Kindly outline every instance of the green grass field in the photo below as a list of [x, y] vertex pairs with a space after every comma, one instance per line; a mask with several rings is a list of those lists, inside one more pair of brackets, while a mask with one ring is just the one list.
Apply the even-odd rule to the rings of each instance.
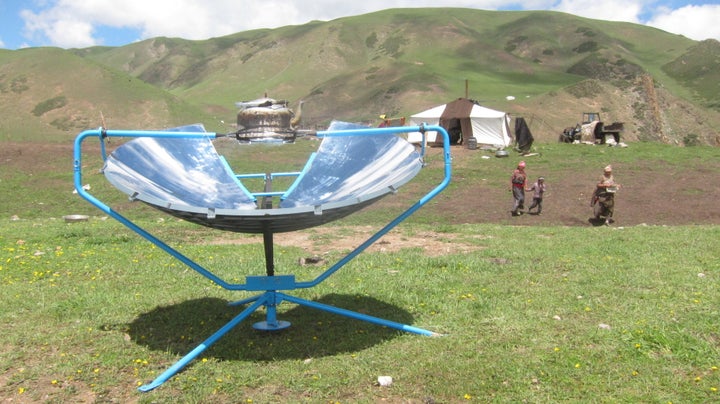
[[[364, 252], [317, 287], [295, 291], [298, 296], [437, 332], [440, 338], [405, 333], [287, 303], [278, 307], [279, 317], [293, 325], [280, 333], [259, 333], [250, 326], [266, 317], [257, 311], [163, 386], [146, 394], [137, 391], [242, 310], [226, 303], [251, 296], [218, 287], [72, 194], [70, 158], [56, 155], [41, 162], [56, 168], [32, 173], [33, 186], [24, 185], [22, 171], [4, 170], [0, 185], [13, 202], [4, 206], [0, 236], [0, 336], [0, 397], [11, 402], [373, 402], [710, 402], [720, 399], [719, 275], [720, 231], [717, 226], [646, 226], [614, 227], [522, 226], [491, 224], [454, 225], [443, 221], [441, 212], [428, 207], [396, 230], [398, 248]], [[84, 163], [93, 194], [105, 195], [142, 226], [227, 281], [242, 283], [247, 275], [264, 275], [262, 239], [201, 228], [140, 206], [132, 207], [93, 170], [99, 161], [93, 157]], [[628, 165], [658, 161], [668, 167], [680, 164], [707, 168], [717, 154], [713, 148], [684, 148], [638, 143], [630, 149], [568, 149], [556, 144], [536, 145], [541, 156], [532, 163], [552, 178], [581, 165], [599, 166], [613, 153], [613, 161]], [[318, 250], [329, 265], [348, 252], [340, 241], [367, 227], [379, 229], [397, 207], [383, 212], [366, 211], [309, 233], [308, 243], [275, 248], [277, 274], [294, 274], [300, 281], [313, 279], [327, 267], [299, 266], [297, 262]], [[462, 183], [505, 175], [512, 162], [497, 160], [481, 169], [472, 169], [472, 160], [455, 159], [457, 181], [448, 190], [451, 199]], [[257, 151], [255, 159], [277, 160], [277, 153], [287, 153], [287, 170], [311, 145], [299, 143], [296, 156], [287, 149]], [[443, 254], [429, 254], [413, 242], [430, 234], [444, 246]], [[64, 223], [63, 213], [91, 214], [88, 222]], [[392, 376], [392, 386], [378, 386], [378, 376]], [[417, 180], [423, 187], [434, 181], [423, 173]], [[228, 153], [230, 161], [243, 159]], [[439, 162], [428, 159], [431, 169]]]
[[[363, 254], [316, 288], [295, 292], [299, 296], [435, 331], [442, 337], [426, 337], [396, 331], [286, 303], [279, 307], [279, 317], [294, 324], [284, 332], [266, 334], [251, 329], [252, 322], [264, 319], [263, 313], [254, 314], [169, 382], [149, 393], [135, 392], [137, 386], [152, 379], [240, 311], [225, 304], [249, 295], [220, 289], [115, 222], [96, 219], [80, 223], [39, 219], [4, 223], [0, 244], [0, 320], [3, 337], [0, 397], [17, 402], [115, 401], [166, 402], [518, 402], [710, 402], [718, 399], [720, 384], [718, 331], [720, 299], [718, 295], [720, 232], [717, 227], [550, 228], [483, 225], [445, 226], [442, 232], [473, 248], [471, 253], [425, 256], [417, 247], [393, 252]], [[194, 259], [232, 281], [242, 281], [245, 275], [263, 274], [262, 244], [205, 243], [218, 235], [179, 221], [141, 223]], [[281, 247], [276, 252], [278, 273], [294, 273], [299, 278], [311, 277], [321, 269], [297, 266], [304, 252], [300, 247]], [[435, 228], [408, 225], [400, 230], [406, 237]], [[377, 386], [377, 376], [392, 376], [391, 387]], [[338, 250], [324, 257], [330, 261], [342, 255]], [[335, 236], [342, 237], [344, 227], [334, 227]]]

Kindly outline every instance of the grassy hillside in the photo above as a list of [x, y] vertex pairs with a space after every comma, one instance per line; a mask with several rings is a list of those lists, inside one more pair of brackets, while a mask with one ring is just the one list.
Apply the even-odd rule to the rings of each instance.
[[[489, 106], [536, 117], [546, 123], [533, 128], [542, 139], [553, 140], [562, 127], [574, 124], [584, 109], [604, 112], [607, 119], [627, 122], [627, 140], [651, 140], [682, 144], [689, 131], [695, 133], [706, 143], [713, 144], [720, 117], [712, 108], [714, 92], [704, 91], [718, 69], [715, 59], [686, 57], [697, 42], [641, 25], [593, 20], [555, 12], [505, 12], [444, 8], [389, 10], [322, 23], [247, 32], [206, 41], [186, 41], [161, 38], [95, 53], [92, 57], [162, 87], [182, 97], [219, 113], [239, 99], [251, 99], [266, 93], [283, 98], [306, 101], [304, 114], [307, 125], [322, 123], [334, 118], [372, 121], [378, 114], [407, 115], [464, 95], [466, 82], [469, 96]], [[681, 59], [707, 74], [688, 81], [666, 67]], [[569, 106], [547, 115], [548, 96], [554, 104]], [[584, 80], [599, 80], [597, 92], [582, 93], [589, 86]], [[517, 98], [513, 103], [504, 102], [507, 95]], [[706, 46], [720, 48], [715, 42]]]
[[82, 130], [102, 126], [102, 115], [107, 125], [112, 127], [141, 128], [159, 128], [186, 123], [187, 117], [194, 116], [207, 122], [212, 122], [202, 111], [168, 92], [130, 76], [125, 73], [77, 56], [71, 52], [55, 48], [32, 48], [21, 50], [0, 52], [0, 135], [0, 140], [11, 140], [34, 141], [38, 140], [65, 141]]
[[675, 79], [693, 92], [693, 96], [703, 104], [715, 109], [720, 108], [720, 71], [717, 67], [720, 62], [720, 48], [715, 40], [706, 40], [692, 47], [685, 53], [673, 61], [667, 64], [662, 66], [664, 72]]
[[[530, 126], [539, 141], [554, 141], [562, 128], [575, 124], [583, 111], [601, 111], [607, 121], [626, 121], [626, 141], [648, 140], [679, 144], [690, 134], [701, 143], [716, 145], [720, 116], [715, 90], [720, 63], [717, 57], [697, 57], [718, 54], [720, 45], [717, 41], [698, 42], [641, 25], [588, 19], [555, 12], [505, 12], [448, 8], [392, 9], [363, 15], [282, 28], [249, 31], [202, 41], [191, 41], [175, 38], [155, 38], [121, 47], [96, 47], [65, 52], [51, 49], [35, 49], [48, 63], [38, 65], [38, 76], [56, 76], [55, 65], [76, 63], [83, 66], [71, 70], [99, 69], [111, 83], [70, 82], [63, 76], [64, 86], [98, 88], [103, 91], [83, 95], [97, 110], [102, 105], [107, 114], [128, 117], [114, 126], [157, 127], [179, 118], [183, 123], [203, 121], [213, 130], [229, 130], [235, 114], [234, 102], [258, 98], [264, 95], [290, 100], [293, 105], [305, 100], [303, 115], [305, 126], [325, 125], [333, 119], [374, 123], [378, 115], [405, 116], [466, 95], [488, 106], [528, 117], [538, 125]], [[2, 65], [2, 89], [11, 88], [31, 61]], [[50, 94], [39, 93], [25, 109], [59, 96], [58, 92]], [[3, 59], [19, 59], [24, 50], [0, 54]], [[125, 94], [106, 96], [119, 82], [133, 84], [117, 89]], [[123, 98], [139, 99], [160, 107], [132, 104]], [[12, 91], [3, 90], [3, 94], [12, 97]]]

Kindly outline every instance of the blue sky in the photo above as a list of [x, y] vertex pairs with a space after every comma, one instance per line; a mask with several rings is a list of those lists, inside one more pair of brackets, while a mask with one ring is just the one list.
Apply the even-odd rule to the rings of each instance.
[[696, 40], [712, 38], [720, 40], [720, 1], [636, 0], [474, 0], [366, 0], [359, 2], [344, 2], [333, 0], [119, 0], [0, 0], [0, 48], [13, 49], [28, 47], [51, 46], [66, 48], [83, 48], [97, 45], [120, 46], [140, 40], [159, 36], [176, 37], [188, 39], [205, 39], [253, 29], [302, 24], [314, 20], [329, 20], [391, 8], [430, 7], [460, 7], [490, 10], [553, 10], [601, 20], [624, 21], [648, 25]]

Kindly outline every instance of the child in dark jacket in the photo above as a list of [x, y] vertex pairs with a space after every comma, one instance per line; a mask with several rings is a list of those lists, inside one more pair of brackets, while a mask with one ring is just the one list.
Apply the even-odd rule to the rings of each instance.
[[537, 215], [540, 215], [542, 210], [542, 203], [543, 197], [546, 187], [544, 177], [539, 177], [537, 181], [529, 188], [525, 191], [533, 191], [533, 199], [531, 204], [528, 209], [528, 213], [530, 213], [532, 209], [537, 207]]

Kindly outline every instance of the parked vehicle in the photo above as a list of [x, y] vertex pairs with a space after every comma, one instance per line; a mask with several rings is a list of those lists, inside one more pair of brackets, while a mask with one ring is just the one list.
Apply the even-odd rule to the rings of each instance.
[[574, 126], [565, 128], [559, 137], [559, 141], [569, 143], [580, 141], [584, 139], [599, 144], [604, 144], [612, 138], [615, 143], [619, 143], [624, 126], [624, 122], [614, 122], [607, 126], [601, 119], [599, 112], [584, 112], [582, 116], [582, 121]]

